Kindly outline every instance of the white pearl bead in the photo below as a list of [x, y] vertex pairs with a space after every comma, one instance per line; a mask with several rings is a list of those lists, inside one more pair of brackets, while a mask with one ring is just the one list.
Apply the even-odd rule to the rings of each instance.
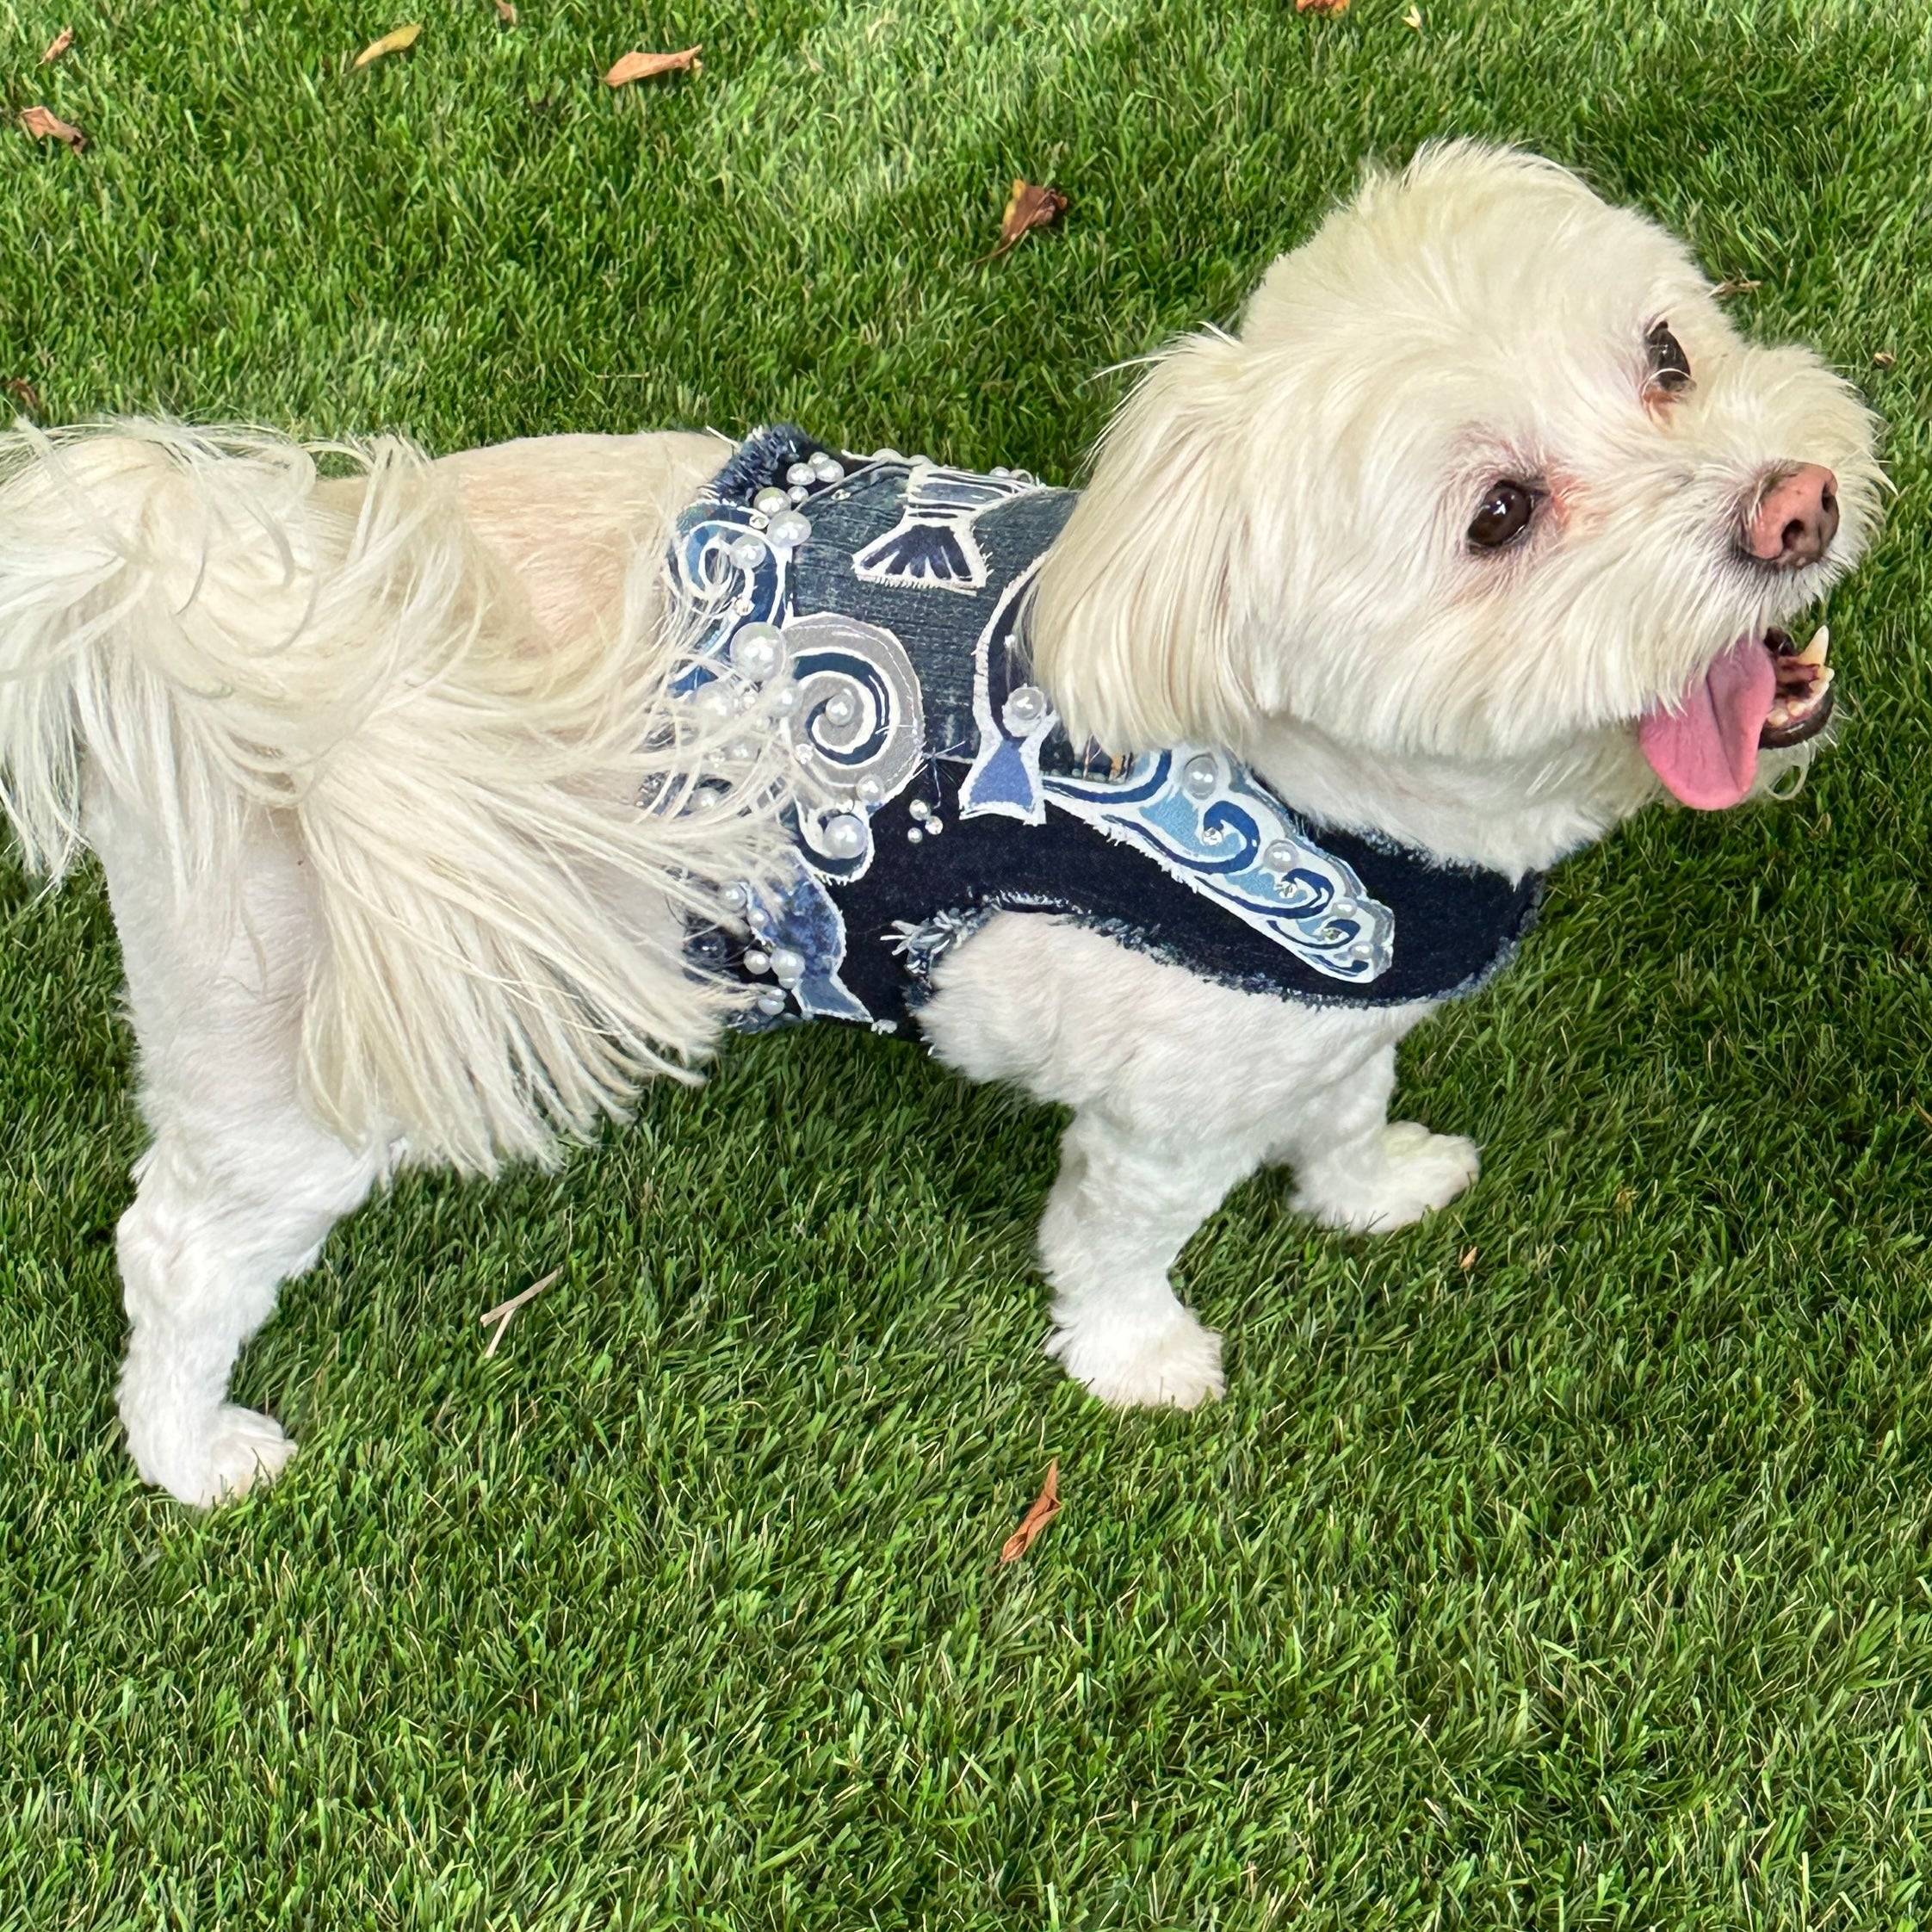
[[802, 957], [794, 949], [781, 947], [771, 952], [770, 963], [773, 975], [783, 987], [796, 984], [802, 976], [804, 967]]
[[843, 858], [856, 858], [864, 848], [867, 842], [867, 832], [864, 821], [857, 816], [847, 814], [828, 819], [823, 827], [823, 841], [825, 848], [831, 855]]
[[753, 948], [746, 951], [742, 957], [742, 964], [746, 971], [755, 975], [765, 973], [770, 969], [771, 962], [769, 954], [762, 949]]
[[883, 788], [881, 781], [875, 777], [867, 777], [859, 780], [856, 789], [858, 798], [868, 802], [878, 802], [883, 796]]
[[771, 676], [783, 661], [785, 652], [784, 636], [777, 627], [766, 622], [741, 625], [733, 636], [729, 653], [734, 667], [752, 679], [761, 681]]
[[787, 489], [776, 486], [767, 486], [759, 491], [753, 499], [753, 507], [760, 513], [768, 517], [781, 511], [789, 506], [790, 499]]
[[808, 487], [802, 485], [795, 485], [788, 492], [789, 501], [795, 505], [802, 503], [809, 493]]
[[802, 765], [809, 765], [814, 762], [816, 755], [814, 746], [808, 743], [802, 742], [796, 746], [794, 754], [796, 762]]
[[748, 740], [740, 740], [734, 741], [725, 748], [725, 755], [728, 759], [736, 764], [750, 764], [756, 757], [756, 747]]
[[787, 548], [795, 548], [808, 540], [812, 527], [808, 519], [795, 509], [788, 509], [771, 518], [766, 533], [772, 545]]
[[916, 825], [909, 829], [907, 834], [908, 843], [915, 845], [922, 844], [924, 834], [922, 829]]
[[746, 886], [736, 882], [726, 885], [720, 895], [726, 907], [734, 910], [742, 909], [747, 902], [748, 895]]
[[787, 484], [795, 487], [808, 486], [814, 480], [814, 473], [809, 461], [799, 461], [790, 464], [784, 474]]
[[771, 710], [777, 715], [788, 715], [796, 711], [799, 703], [799, 694], [796, 684], [787, 683], [771, 688], [769, 695]]
[[721, 679], [714, 678], [701, 687], [692, 698], [693, 704], [704, 716], [721, 721], [735, 713], [735, 703], [732, 691]]
[[1044, 692], [1035, 685], [1024, 684], [1014, 689], [1007, 697], [1002, 712], [1003, 721], [1009, 730], [1019, 734], [1027, 733], [1046, 715], [1049, 707]]
[[1296, 847], [1287, 840], [1274, 840], [1266, 845], [1262, 855], [1263, 864], [1271, 870], [1281, 872], [1291, 870], [1298, 862], [1300, 856]]
[[768, 992], [760, 995], [756, 1003], [759, 1012], [769, 1017], [775, 1017], [784, 1010], [786, 1001], [783, 994], [777, 992]]
[[756, 535], [747, 534], [733, 541], [729, 547], [729, 554], [733, 561], [742, 568], [754, 568], [765, 558], [766, 543]]
[[845, 724], [851, 721], [856, 714], [856, 702], [849, 693], [839, 692], [828, 698], [824, 707], [824, 715], [828, 721], [836, 724]]
[[926, 830], [935, 837], [940, 835], [944, 831], [944, 821], [936, 815], [929, 818], [926, 822]]
[[910, 816], [916, 820], [926, 820], [931, 814], [931, 807], [924, 800], [913, 799], [908, 805], [907, 808]]
[[843, 465], [827, 452], [819, 450], [810, 459], [812, 473], [816, 480], [826, 483], [836, 482], [843, 478], [845, 472]]
[[1216, 760], [1210, 755], [1199, 754], [1188, 760], [1184, 769], [1182, 782], [1183, 789], [1190, 797], [1199, 800], [1211, 796], [1218, 787], [1219, 775]]

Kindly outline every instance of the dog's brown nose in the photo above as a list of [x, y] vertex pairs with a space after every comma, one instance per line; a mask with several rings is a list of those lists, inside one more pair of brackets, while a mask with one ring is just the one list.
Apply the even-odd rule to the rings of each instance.
[[1772, 568], [1789, 569], [1818, 562], [1826, 555], [1840, 525], [1836, 479], [1830, 469], [1807, 462], [1776, 476], [1765, 490], [1744, 530], [1744, 547], [1750, 557]]

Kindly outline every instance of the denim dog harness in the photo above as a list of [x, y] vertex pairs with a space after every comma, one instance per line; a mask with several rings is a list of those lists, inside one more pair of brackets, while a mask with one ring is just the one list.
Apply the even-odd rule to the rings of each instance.
[[1044, 691], [1028, 681], [1024, 628], [1030, 586], [1077, 498], [1015, 471], [975, 474], [882, 451], [870, 458], [839, 454], [783, 425], [754, 433], [680, 518], [668, 565], [674, 595], [699, 633], [696, 654], [676, 688], [691, 697], [715, 681], [739, 703], [755, 688], [822, 802], [788, 809], [797, 868], [789, 884], [727, 889], [752, 933], [747, 944], [711, 927], [692, 936], [694, 961], [759, 987], [743, 1022], [755, 1030], [800, 1017], [833, 1016], [891, 1032], [930, 993], [933, 969], [951, 948], [998, 910], [1063, 916], [1221, 985], [1297, 1001], [1374, 1006], [1443, 998], [1475, 988], [1508, 959], [1533, 917], [1540, 881], [1449, 864], [1382, 839], [1312, 825], [1225, 751], [1186, 745], [1121, 759], [1069, 741]]

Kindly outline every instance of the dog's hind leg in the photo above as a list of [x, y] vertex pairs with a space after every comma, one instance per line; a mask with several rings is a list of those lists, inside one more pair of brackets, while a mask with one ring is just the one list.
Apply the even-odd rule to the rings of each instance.
[[155, 1138], [137, 1167], [138, 1197], [119, 1223], [119, 1257], [131, 1333], [118, 1396], [131, 1452], [142, 1477], [191, 1504], [207, 1505], [277, 1473], [294, 1448], [274, 1419], [226, 1402], [227, 1381], [239, 1348], [271, 1314], [280, 1282], [309, 1266], [334, 1222], [362, 1202], [385, 1164], [384, 1149], [351, 1149], [317, 1124], [302, 1105], [297, 1081], [301, 1001], [318, 932], [298, 855], [271, 831], [247, 840], [232, 907], [213, 892], [184, 894], [170, 876], [167, 853], [132, 811], [90, 797], [87, 831], [104, 865], [122, 949], [139, 1050], [142, 1108]]

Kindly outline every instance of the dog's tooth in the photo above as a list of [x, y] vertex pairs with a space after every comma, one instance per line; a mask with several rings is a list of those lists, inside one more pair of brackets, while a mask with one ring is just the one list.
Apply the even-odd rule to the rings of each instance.
[[1768, 722], [1774, 727], [1780, 728], [1791, 723], [1793, 715], [1791, 706], [1780, 700], [1772, 705], [1768, 715]]
[[1821, 625], [1805, 648], [1795, 654], [1796, 661], [1823, 666], [1830, 644], [1829, 626]]

